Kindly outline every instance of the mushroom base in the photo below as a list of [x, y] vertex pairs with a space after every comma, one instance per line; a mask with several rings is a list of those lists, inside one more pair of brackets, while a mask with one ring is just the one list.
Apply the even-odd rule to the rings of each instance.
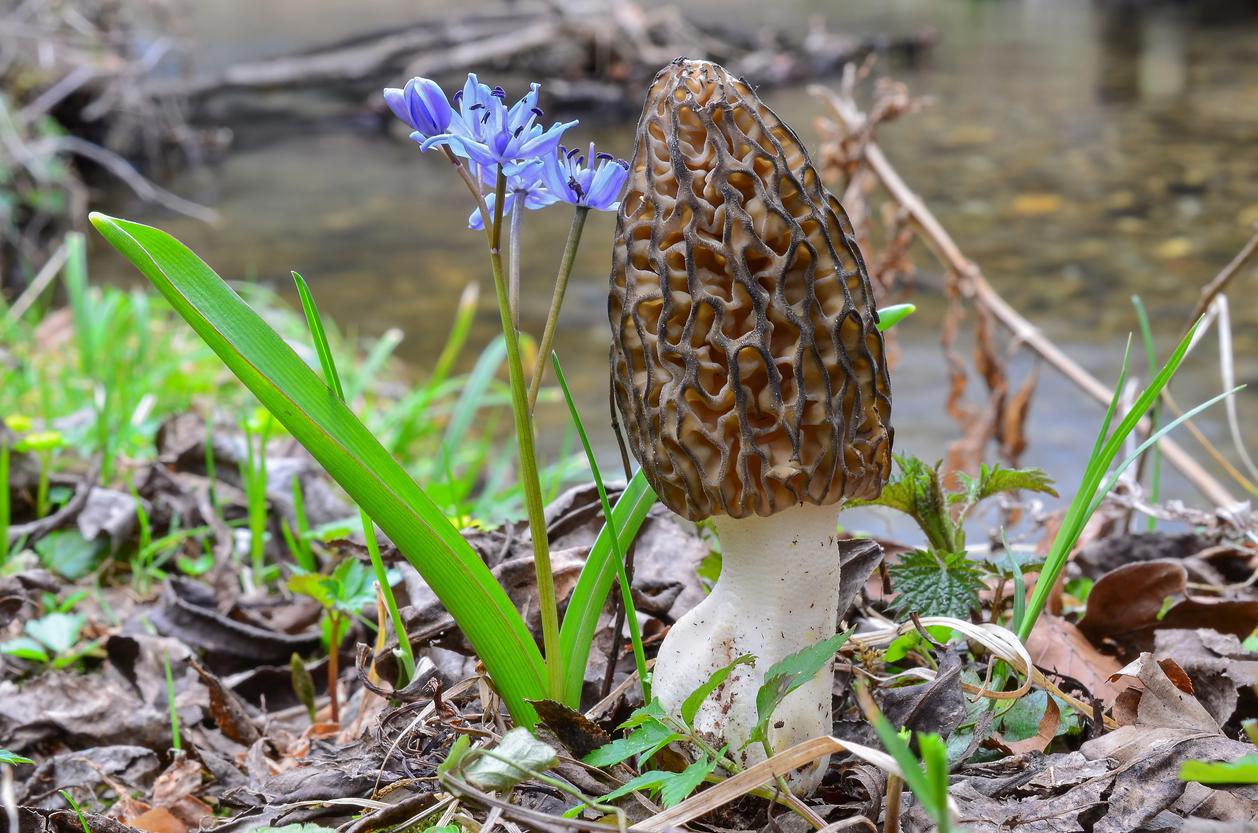
[[[652, 677], [654, 693], [665, 708], [676, 714], [687, 696], [710, 678], [713, 672], [746, 653], [756, 656], [754, 664], [739, 666], [699, 709], [694, 728], [729, 744], [729, 755], [745, 767], [765, 758], [759, 743], [742, 749], [757, 720], [756, 695], [768, 668], [783, 658], [835, 634], [840, 580], [840, 556], [837, 531], [837, 507], [803, 504], [768, 516], [737, 519], [721, 516], [714, 518], [723, 551], [722, 572], [710, 595], [675, 624], [662, 643]], [[787, 697], [774, 714], [769, 734], [771, 748], [779, 751], [801, 742], [832, 733], [832, 667], [828, 664], [817, 676]], [[829, 759], [824, 759], [788, 778], [793, 788], [808, 793], [818, 785]]]

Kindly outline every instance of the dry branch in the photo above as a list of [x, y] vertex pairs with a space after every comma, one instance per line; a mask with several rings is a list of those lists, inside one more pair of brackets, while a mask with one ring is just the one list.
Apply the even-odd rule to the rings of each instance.
[[[1002, 324], [1018, 340], [1032, 349], [1070, 381], [1098, 402], [1106, 405], [1113, 399], [1113, 391], [1071, 358], [1009, 304], [988, 282], [977, 265], [966, 257], [939, 221], [914, 191], [907, 185], [876, 143], [871, 140], [862, 144], [863, 160], [895, 201], [905, 209], [927, 245], [940, 260], [963, 284], [963, 290]], [[1227, 506], [1237, 502], [1230, 492], [1175, 441], [1164, 437], [1158, 444], [1165, 458], [1209, 500], [1217, 506]], [[865, 128], [866, 118], [851, 98], [842, 96], [827, 88], [813, 85], [809, 90], [829, 105], [842, 128], [850, 135], [857, 135]], [[1147, 432], [1152, 424], [1146, 417], [1139, 429]]]

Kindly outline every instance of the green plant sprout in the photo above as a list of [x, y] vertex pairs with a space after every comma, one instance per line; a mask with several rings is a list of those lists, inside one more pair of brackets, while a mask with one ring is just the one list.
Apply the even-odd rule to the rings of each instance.
[[1115, 461], [1127, 438], [1153, 406], [1180, 366], [1201, 323], [1200, 318], [1187, 332], [1158, 372], [1141, 392], [1116, 427], [1110, 430], [1126, 380], [1131, 339], [1127, 343], [1118, 379], [1079, 486], [1047, 554], [1017, 635], [1026, 642], [1085, 525], [1126, 470], [1148, 449], [1179, 424], [1244, 387], [1239, 386], [1209, 399], [1155, 430], [1130, 455], [1114, 466]]
[[49, 510], [49, 488], [55, 453], [59, 449], [65, 445], [65, 439], [61, 432], [56, 430], [46, 430], [27, 433], [14, 446], [15, 450], [34, 454], [39, 462], [39, 471], [35, 503], [36, 516], [41, 518], [47, 515]]
[[[627, 734], [591, 752], [582, 759], [588, 766], [609, 767], [635, 758], [640, 767], [668, 744], [678, 743], [695, 748], [694, 760], [682, 771], [646, 769], [623, 785], [598, 798], [598, 802], [610, 802], [636, 790], [656, 794], [667, 808], [674, 806], [686, 798], [706, 780], [711, 780], [718, 768], [731, 775], [742, 769], [728, 754], [728, 747], [716, 748], [692, 725], [701, 705], [740, 667], [755, 663], [753, 655], [743, 655], [722, 666], [685, 698], [677, 715], [669, 714], [655, 698], [636, 710], [618, 727]], [[776, 709], [787, 697], [818, 674], [851, 635], [845, 632], [807, 647], [786, 657], [768, 669], [757, 694], [757, 725], [747, 743], [760, 743], [769, 757], [774, 753], [767, 743], [767, 731]], [[783, 779], [778, 779], [782, 796], [791, 795]], [[571, 816], [582, 809], [578, 806], [567, 813]]]
[[328, 686], [331, 708], [331, 723], [339, 723], [340, 717], [338, 689], [339, 671], [339, 649], [353, 617], [360, 615], [366, 607], [375, 603], [374, 576], [356, 559], [351, 557], [343, 560], [329, 575], [303, 574], [292, 576], [287, 584], [291, 591], [305, 595], [317, 601], [324, 609], [324, 629], [328, 654]]
[[167, 695], [167, 704], [170, 722], [171, 732], [172, 749], [177, 752], [181, 751], [182, 747], [179, 718], [177, 710], [175, 688], [169, 655], [163, 651], [162, 657]]
[[[415, 663], [412, 646], [399, 611], [381, 555], [374, 525], [370, 516], [360, 508], [360, 519], [373, 570], [398, 640], [404, 675], [403, 684], [415, 675]], [[326, 383], [344, 403], [346, 399], [317, 306], [307, 284], [299, 273], [292, 274], [300, 296], [308, 327], [315, 344]], [[299, 527], [309, 525], [305, 521], [304, 502], [300, 498], [300, 487], [294, 477], [295, 503]], [[308, 560], [313, 562], [312, 554]]]
[[[106, 239], [130, 259], [261, 402], [374, 520], [431, 587], [472, 644], [517, 724], [531, 727], [538, 717], [528, 701], [545, 697], [550, 688], [544, 662], [519, 613], [482, 560], [429, 497], [286, 342], [194, 254], [167, 234], [146, 226], [93, 214], [92, 221]], [[555, 661], [563, 667], [560, 703], [578, 705], [589, 654], [600, 615], [616, 574], [611, 536], [606, 524], [592, 547], [569, 601]], [[655, 498], [640, 472], [634, 476], [613, 509], [616, 536], [623, 551], [630, 544]]]
[[263, 409], [255, 409], [251, 415], [241, 421], [245, 447], [245, 459], [239, 470], [245, 493], [248, 512], [250, 571], [253, 587], [264, 587], [274, 571], [269, 569], [266, 563], [266, 549], [268, 518], [267, 488], [268, 484], [267, 459], [267, 447], [274, 421], [270, 413]]
[[58, 610], [37, 618], [29, 619], [24, 623], [22, 635], [15, 637], [0, 644], [0, 654], [26, 660], [51, 669], [67, 668], [87, 656], [104, 656], [99, 649], [105, 640], [99, 639], [83, 642], [82, 633], [87, 624], [87, 617], [83, 614]]
[[1011, 469], [983, 464], [977, 478], [958, 472], [959, 489], [945, 492], [940, 474], [940, 462], [931, 467], [916, 457], [896, 455], [895, 460], [898, 472], [885, 486], [879, 498], [871, 501], [851, 501], [847, 506], [882, 506], [905, 513], [914, 520], [926, 538], [927, 547], [904, 554], [889, 571], [897, 594], [892, 606], [899, 615], [906, 616], [915, 612], [922, 615], [967, 618], [979, 602], [978, 594], [984, 585], [979, 565], [967, 558], [964, 523], [969, 514], [982, 502], [998, 494], [1026, 490], [1057, 496], [1050, 479], [1039, 469]]

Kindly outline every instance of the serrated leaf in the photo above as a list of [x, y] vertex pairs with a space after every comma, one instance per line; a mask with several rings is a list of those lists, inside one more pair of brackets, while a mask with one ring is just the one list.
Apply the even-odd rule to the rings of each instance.
[[1230, 762], [1187, 761], [1182, 764], [1179, 776], [1181, 780], [1198, 782], [1205, 784], [1258, 784], [1258, 754], [1249, 754]]
[[973, 504], [1000, 493], [1020, 491], [1031, 491], [1059, 496], [1053, 486], [1053, 480], [1040, 468], [1013, 469], [1003, 468], [997, 463], [989, 468], [986, 464], [981, 465], [979, 477], [973, 478], [959, 471], [957, 475], [965, 487], [964, 493], [949, 495], [949, 502], [954, 503], [963, 501]]
[[461, 771], [463, 776], [473, 787], [489, 792], [510, 790], [518, 783], [558, 764], [558, 756], [555, 749], [534, 737], [528, 729], [520, 727], [508, 732], [494, 749], [494, 755], [481, 754]]
[[965, 553], [942, 554], [938, 557], [922, 549], [901, 555], [900, 562], [889, 569], [893, 588], [897, 594], [892, 604], [896, 612], [904, 617], [913, 612], [923, 616], [949, 616], [968, 620], [969, 613], [978, 603], [978, 592], [984, 585], [977, 567], [967, 559]]
[[807, 647], [784, 658], [773, 665], [765, 673], [765, 679], [757, 693], [756, 701], [758, 724], [753, 734], [759, 739], [773, 712], [788, 695], [815, 677], [851, 635], [851, 630], [838, 634]]
[[715, 759], [709, 760], [706, 755], [701, 755], [696, 761], [663, 783], [660, 789], [660, 801], [666, 809], [673, 807], [688, 797], [716, 768], [717, 763]]
[[929, 466], [917, 457], [896, 455], [895, 459], [898, 471], [884, 487], [879, 497], [871, 501], [848, 501], [848, 507], [879, 505], [897, 510], [912, 517], [926, 536], [932, 547], [941, 550], [950, 550], [953, 546], [954, 526], [949, 514], [938, 471], [940, 462], [933, 467]]
[[695, 717], [702, 704], [728, 677], [733, 670], [740, 665], [754, 664], [755, 659], [754, 655], [746, 654], [735, 659], [728, 664], [714, 671], [708, 680], [691, 692], [683, 702], [680, 712], [682, 719], [688, 727], [692, 725]]
[[682, 737], [667, 726], [657, 720], [652, 719], [641, 726], [625, 738], [621, 738], [595, 750], [583, 758], [584, 762], [592, 766], [603, 767], [620, 763], [636, 755], [656, 751], [663, 746]]

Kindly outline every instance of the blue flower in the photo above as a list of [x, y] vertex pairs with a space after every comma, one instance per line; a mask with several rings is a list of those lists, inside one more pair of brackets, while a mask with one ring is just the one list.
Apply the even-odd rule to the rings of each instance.
[[629, 171], [628, 163], [605, 153], [596, 153], [591, 142], [588, 158], [581, 155], [577, 149], [568, 150], [560, 145], [557, 153], [552, 153], [543, 159], [542, 178], [548, 190], [556, 195], [557, 199], [579, 206], [608, 211], [616, 211], [619, 207], [619, 198], [627, 180]]
[[458, 117], [451, 120], [446, 131], [424, 139], [421, 144], [423, 151], [440, 145], [478, 165], [495, 169], [500, 165], [508, 175], [519, 163], [553, 154], [564, 131], [578, 122], [556, 123], [547, 129], [536, 123], [543, 114], [537, 105], [539, 84], [533, 83], [529, 93], [509, 108], [504, 103], [505, 93], [500, 86], [492, 89], [478, 81], [476, 74], [469, 74], [464, 90], [454, 96], [460, 110]]
[[[559, 198], [547, 189], [541, 178], [543, 163], [539, 160], [532, 160], [516, 167], [516, 171], [507, 177], [503, 216], [508, 216], [516, 205], [523, 199], [524, 208], [533, 210], [545, 207], [557, 202]], [[479, 207], [469, 217], [468, 228], [480, 230], [485, 227]], [[496, 194], [490, 193], [486, 198], [487, 206], [492, 216], [496, 202]], [[496, 177], [496, 171], [492, 172], [485, 168], [481, 168], [486, 177]], [[495, 186], [496, 182], [490, 185], [491, 189]]]
[[410, 126], [413, 132], [410, 138], [421, 143], [431, 136], [443, 133], [448, 129], [453, 118], [453, 111], [444, 93], [436, 82], [426, 78], [416, 77], [408, 81], [404, 89], [386, 88], [383, 93], [385, 101], [396, 116]]

